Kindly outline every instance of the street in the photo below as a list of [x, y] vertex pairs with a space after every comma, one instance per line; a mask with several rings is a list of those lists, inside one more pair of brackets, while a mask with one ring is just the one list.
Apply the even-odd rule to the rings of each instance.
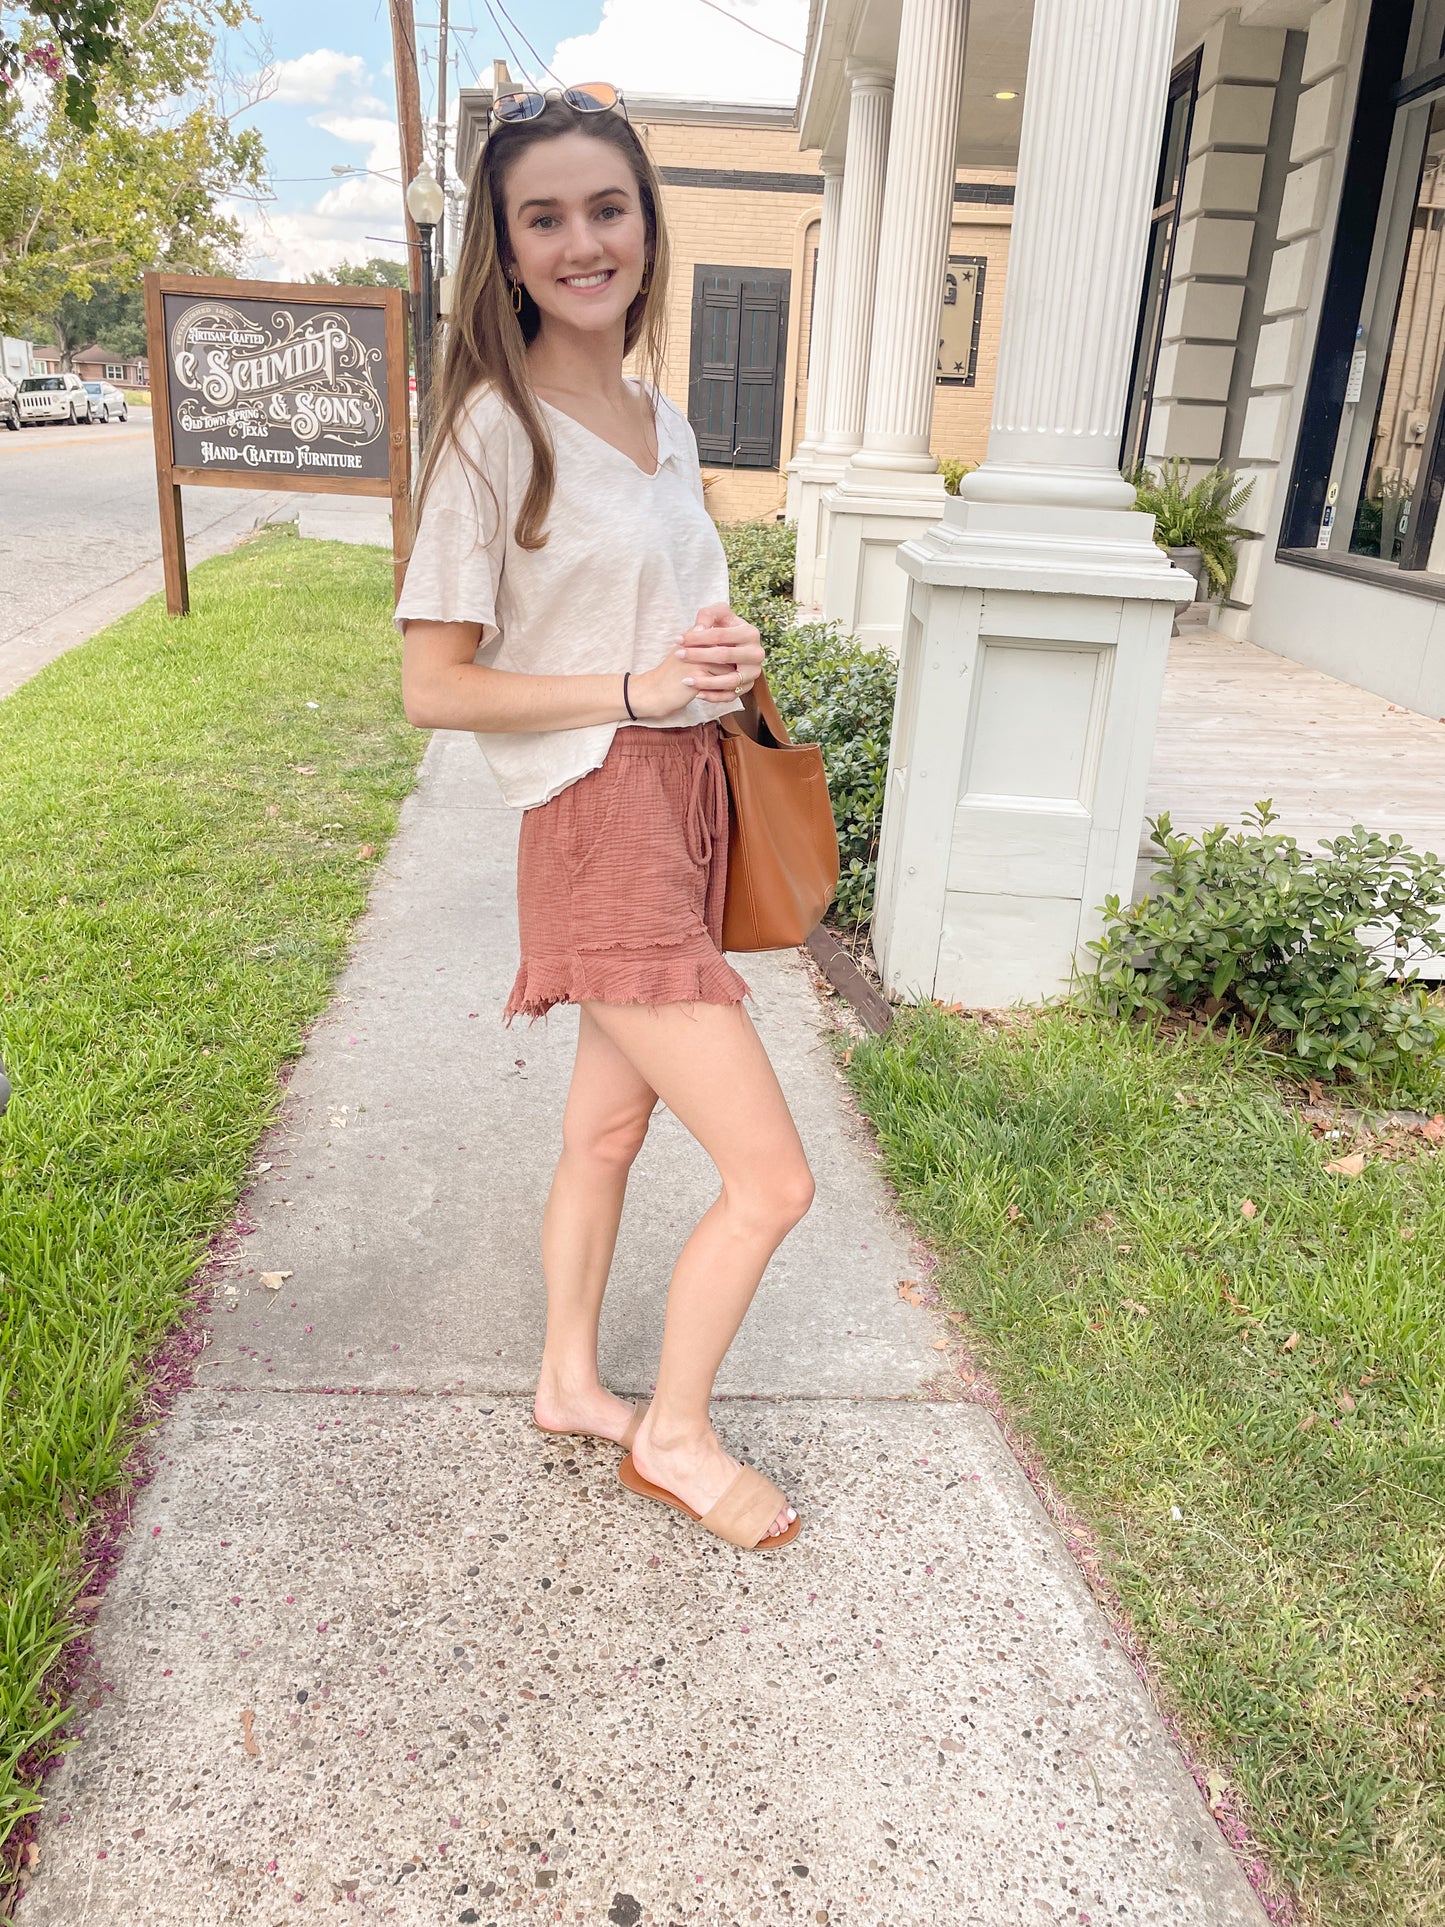
[[[17, 432], [0, 432], [0, 645], [17, 641], [87, 598], [114, 585], [161, 555], [150, 409], [135, 408], [125, 423], [31, 427]], [[279, 494], [223, 488], [188, 488], [183, 491], [184, 521], [190, 560], [215, 551], [279, 505]]]

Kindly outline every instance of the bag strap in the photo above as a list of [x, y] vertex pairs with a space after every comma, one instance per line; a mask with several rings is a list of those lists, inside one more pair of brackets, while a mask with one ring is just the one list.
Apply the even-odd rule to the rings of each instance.
[[719, 729], [729, 735], [746, 737], [765, 746], [770, 742], [778, 746], [791, 746], [792, 740], [774, 701], [764, 672], [760, 674], [752, 687], [743, 697], [744, 709], [718, 717]]

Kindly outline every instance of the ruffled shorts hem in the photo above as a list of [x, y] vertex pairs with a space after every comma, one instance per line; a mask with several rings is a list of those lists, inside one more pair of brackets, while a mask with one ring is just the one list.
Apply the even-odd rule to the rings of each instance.
[[508, 1027], [516, 1015], [525, 1015], [534, 1022], [557, 1004], [595, 1002], [618, 1004], [706, 1003], [724, 1005], [740, 1003], [752, 994], [746, 981], [714, 948], [699, 945], [670, 953], [665, 949], [619, 950], [524, 959], [518, 971], [502, 1019]]

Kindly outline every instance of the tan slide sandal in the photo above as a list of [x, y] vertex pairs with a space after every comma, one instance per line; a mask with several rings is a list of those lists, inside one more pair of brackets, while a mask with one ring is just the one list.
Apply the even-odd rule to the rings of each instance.
[[593, 1438], [605, 1443], [618, 1445], [625, 1450], [631, 1446], [641, 1422], [649, 1407], [650, 1401], [644, 1400], [635, 1404], [629, 1421], [621, 1438], [615, 1441], [600, 1434], [541, 1426], [534, 1418], [532, 1422], [535, 1429], [549, 1436]]
[[718, 1501], [701, 1516], [674, 1494], [646, 1480], [637, 1469], [630, 1452], [619, 1462], [618, 1479], [632, 1492], [679, 1510], [695, 1523], [729, 1543], [743, 1549], [774, 1550], [791, 1542], [800, 1532], [801, 1519], [795, 1517], [784, 1532], [764, 1539], [758, 1536], [787, 1505], [786, 1494], [755, 1469], [743, 1466]]

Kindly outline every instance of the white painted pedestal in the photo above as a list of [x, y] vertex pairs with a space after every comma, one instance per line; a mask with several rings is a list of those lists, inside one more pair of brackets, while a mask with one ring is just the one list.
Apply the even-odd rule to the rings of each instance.
[[806, 608], [818, 607], [823, 602], [827, 520], [823, 501], [837, 483], [845, 465], [845, 457], [830, 459], [816, 452], [801, 452], [789, 467], [787, 515], [796, 527], [795, 601]]
[[923, 536], [937, 521], [948, 499], [940, 473], [908, 475], [906, 489], [896, 485], [866, 493], [855, 485], [851, 470], [845, 480], [822, 497], [821, 510], [822, 536], [826, 543], [820, 600], [825, 618], [839, 623], [846, 632], [855, 634], [864, 646], [899, 653], [908, 587], [898, 546]]
[[1100, 927], [1098, 907], [1109, 893], [1131, 896], [1144, 797], [1174, 608], [1193, 586], [1149, 540], [1150, 522], [1136, 512], [994, 505], [949, 498], [942, 522], [903, 548], [898, 558], [909, 579], [872, 941], [886, 988], [895, 995], [993, 1007], [1043, 999], [1066, 988], [1083, 945]]

